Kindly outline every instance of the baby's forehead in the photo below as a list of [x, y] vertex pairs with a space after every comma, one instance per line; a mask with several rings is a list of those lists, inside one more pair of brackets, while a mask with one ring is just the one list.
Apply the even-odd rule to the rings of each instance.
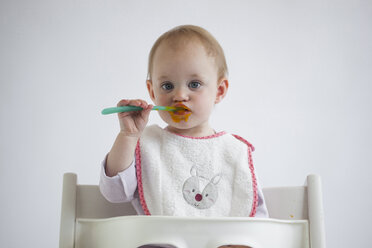
[[205, 80], [215, 74], [218, 76], [218, 67], [214, 57], [208, 55], [200, 42], [195, 43], [188, 43], [181, 46], [174, 47], [166, 43], [160, 45], [154, 56], [153, 69], [153, 76], [160, 81], [165, 78], [173, 78], [181, 75]]
[[196, 36], [189, 36], [183, 35], [185, 36], [181, 36], [171, 37], [167, 39], [163, 40], [163, 42], [159, 45], [170, 49], [171, 49], [175, 51], [182, 51], [191, 46], [200, 47], [201, 47], [205, 50], [208, 55], [212, 55], [211, 53], [211, 49], [207, 46], [203, 40]]

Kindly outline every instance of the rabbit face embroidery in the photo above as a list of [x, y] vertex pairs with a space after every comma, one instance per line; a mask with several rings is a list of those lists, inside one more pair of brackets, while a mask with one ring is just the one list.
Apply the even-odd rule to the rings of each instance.
[[[187, 203], [193, 206], [198, 209], [206, 209], [211, 207], [217, 200], [218, 196], [218, 192], [217, 185], [221, 178], [220, 174], [215, 175], [212, 179], [209, 180], [199, 176], [195, 166], [193, 166], [190, 171], [191, 176], [184, 182], [183, 189], [183, 196]], [[200, 188], [200, 182], [206, 182], [207, 184], [201, 192]]]

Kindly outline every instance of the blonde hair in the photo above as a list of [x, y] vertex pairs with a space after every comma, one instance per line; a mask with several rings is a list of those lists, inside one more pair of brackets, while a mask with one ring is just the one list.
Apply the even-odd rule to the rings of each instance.
[[153, 46], [151, 50], [149, 55], [148, 66], [148, 73], [147, 78], [151, 81], [151, 76], [153, 65], [154, 56], [158, 47], [165, 41], [170, 45], [175, 48], [179, 48], [179, 46], [193, 40], [198, 39], [204, 47], [208, 55], [214, 57], [216, 65], [218, 69], [218, 78], [227, 77], [228, 73], [227, 65], [223, 49], [215, 38], [206, 30], [198, 26], [190, 25], [182, 25], [174, 28], [161, 35], [156, 41]]

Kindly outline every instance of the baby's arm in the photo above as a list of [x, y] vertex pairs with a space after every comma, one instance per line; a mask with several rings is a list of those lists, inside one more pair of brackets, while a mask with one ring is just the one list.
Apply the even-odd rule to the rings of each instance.
[[260, 187], [258, 183], [257, 187], [258, 195], [258, 202], [255, 217], [262, 218], [269, 218], [269, 214], [267, 209], [264, 197], [261, 187]]
[[142, 107], [144, 109], [141, 111], [136, 111], [119, 113], [118, 115], [120, 126], [120, 131], [108, 155], [105, 170], [107, 176], [112, 177], [116, 175], [120, 172], [126, 169], [130, 166], [133, 161], [133, 157], [135, 152], [136, 145], [140, 136], [141, 136], [143, 130], [147, 124], [149, 114], [153, 106], [148, 104], [142, 100], [121, 100], [116, 106], [121, 106], [130, 105]]
[[137, 189], [137, 181], [135, 168], [135, 164], [134, 162], [125, 170], [112, 177], [108, 177], [105, 172], [106, 163], [107, 159], [107, 155], [105, 159], [102, 163], [101, 168], [101, 172], [99, 186], [100, 191], [105, 198], [109, 201], [114, 203], [127, 202], [132, 201], [135, 197], [135, 193]]

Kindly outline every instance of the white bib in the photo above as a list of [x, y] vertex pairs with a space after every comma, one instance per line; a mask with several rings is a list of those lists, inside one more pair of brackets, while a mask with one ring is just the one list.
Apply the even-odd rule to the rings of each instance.
[[181, 136], [162, 129], [158, 126], [154, 125], [145, 129], [136, 148], [136, 164], [139, 198], [145, 214], [150, 215], [185, 216], [254, 216], [257, 204], [257, 185], [251, 155], [252, 146], [241, 137], [222, 132], [207, 137], [197, 138]]

